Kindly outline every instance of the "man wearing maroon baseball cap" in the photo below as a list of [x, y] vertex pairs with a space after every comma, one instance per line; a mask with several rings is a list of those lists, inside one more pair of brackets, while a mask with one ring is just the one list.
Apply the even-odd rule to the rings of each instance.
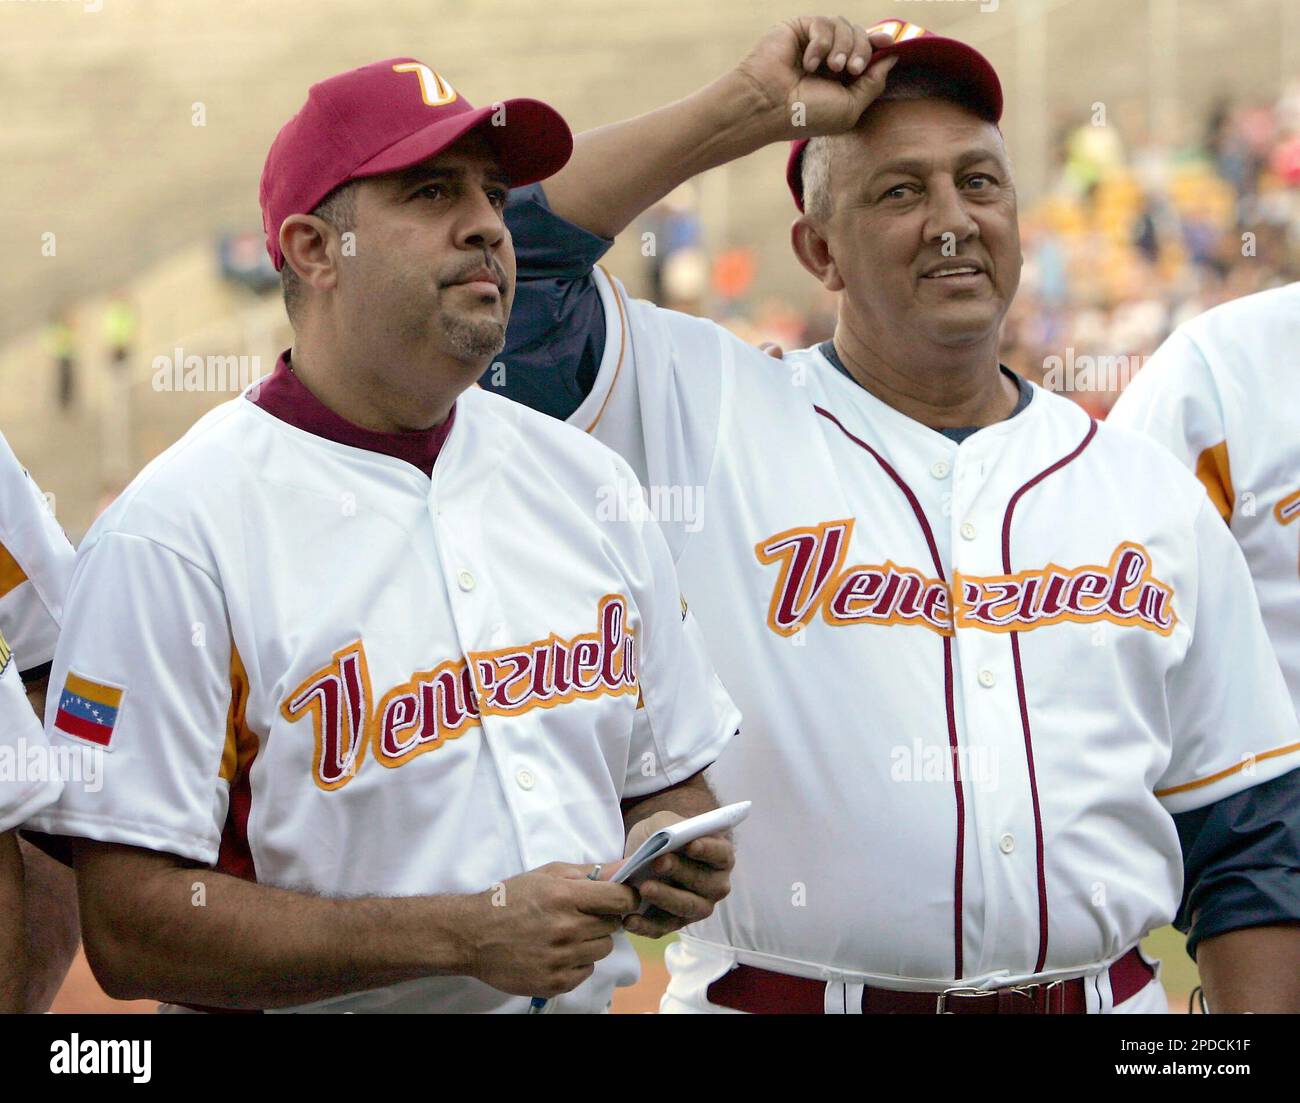
[[[269, 377], [208, 414], [128, 487], [82, 546], [56, 669], [91, 670], [111, 721], [92, 734], [116, 752], [102, 792], [69, 791], [39, 829], [75, 837], [86, 945], [104, 988], [199, 1010], [603, 1012], [615, 986], [636, 980], [637, 956], [622, 931], [640, 929], [642, 904], [671, 927], [706, 914], [726, 892], [733, 845], [720, 835], [700, 838], [634, 889], [609, 880], [619, 861], [663, 826], [717, 806], [701, 774], [736, 732], [738, 720], [685, 613], [663, 535], [641, 512], [636, 476], [605, 446], [474, 384], [501, 348], [515, 288], [515, 256], [503, 212], [509, 189], [550, 175], [570, 156], [571, 134], [553, 109], [526, 99], [474, 109], [441, 74], [414, 59], [391, 58], [314, 85], [302, 110], [278, 132], [260, 189], [268, 251], [283, 275], [294, 340]], [[204, 865], [205, 907], [189, 905], [194, 864]], [[629, 500], [602, 514], [611, 491]]]
[[[731, 896], [668, 949], [665, 1012], [1137, 1012], [1165, 1010], [1165, 994], [1137, 946], [1148, 931], [1178, 918], [1216, 1010], [1297, 1009], [1300, 985], [1270, 964], [1297, 952], [1300, 894], [1273, 891], [1300, 859], [1291, 841], [1254, 866], [1255, 823], [1295, 821], [1300, 773], [1215, 800], [1198, 780], [1161, 767], [1208, 746], [1229, 763], [1235, 739], [1288, 749], [1294, 742], [1290, 703], [1272, 657], [1225, 674], [1220, 655], [1225, 630], [1240, 628], [1258, 656], [1267, 649], [1246, 572], [1209, 566], [1241, 555], [1219, 525], [1189, 524], [1205, 495], [1187, 475], [1000, 364], [998, 339], [1021, 269], [1015, 183], [1001, 130], [1002, 92], [992, 65], [971, 47], [894, 18], [867, 29], [842, 18], [806, 17], [780, 23], [733, 69], [702, 90], [660, 110], [579, 135], [571, 161], [546, 183], [512, 195], [506, 220], [527, 264], [502, 360], [510, 366], [505, 392], [574, 424], [621, 452], [646, 483], [707, 502], [707, 516], [661, 516], [683, 585], [724, 682], [746, 716], [746, 734], [709, 772], [723, 800], [752, 800], [757, 814], [743, 826]], [[799, 263], [838, 303], [834, 338], [774, 362], [713, 323], [630, 299], [619, 282], [594, 265], [618, 232], [685, 179], [770, 144], [794, 139], [785, 174], [798, 210], [790, 240]], [[1179, 592], [1218, 593], [1232, 574], [1233, 597], [1201, 618], [1186, 649], [1132, 655], [1120, 673], [1086, 635], [1049, 628], [1019, 649], [1019, 634], [969, 616], [972, 576], [1005, 595], [1046, 564], [1099, 562], [1123, 540], [1162, 550], [1155, 571], [1173, 579], [1181, 549], [1195, 548], [1198, 575], [1185, 576]], [[1207, 720], [1199, 693], [1230, 700], [1236, 675], [1256, 677], [1267, 736], [1244, 717]], [[910, 746], [953, 764], [928, 788], [896, 755]], [[985, 786], [970, 753], [1016, 772], [1016, 784]], [[1099, 789], [1082, 784], [1080, 761], [1098, 765]], [[1088, 903], [1097, 876], [1106, 879], [1108, 904]], [[1187, 790], [1201, 797], [1156, 807], [1158, 797]], [[1116, 819], [1141, 828], [1114, 847]], [[1127, 711], [1151, 688], [1150, 710]], [[1123, 762], [1152, 761], [1149, 775]]]
[[[917, 26], [887, 20], [880, 33], [890, 35], [890, 42], [877, 48], [875, 57], [897, 56], [902, 67], [893, 85], [900, 86], [909, 73], [926, 71], [941, 78], [945, 96], [963, 103], [979, 116], [996, 125], [1001, 119], [1003, 104], [1001, 87], [995, 71], [984, 57], [965, 43], [933, 34]], [[786, 168], [786, 179], [799, 211], [805, 210], [803, 174], [804, 153], [811, 139], [801, 138], [792, 142]], [[916, 95], [922, 85], [913, 80], [911, 95]], [[882, 96], [886, 101], [898, 97], [899, 92]], [[940, 88], [939, 83], [930, 83], [931, 91]]]
[[[287, 307], [296, 332], [295, 362], [300, 375], [309, 359], [316, 384], [332, 392], [346, 386], [367, 406], [384, 389], [375, 386], [354, 370], [341, 379], [320, 360], [352, 346], [370, 352], [401, 333], [411, 355], [441, 347], [455, 355], [478, 356], [498, 352], [513, 296], [514, 264], [508, 242], [469, 224], [459, 239], [429, 234], [421, 205], [408, 203], [409, 195], [431, 187], [441, 194], [436, 206], [447, 207], [452, 196], [468, 197], [471, 183], [484, 191], [479, 214], [492, 220], [509, 187], [529, 184], [553, 173], [569, 159], [573, 139], [563, 119], [550, 107], [533, 99], [515, 99], [476, 109], [439, 73], [413, 58], [394, 58], [355, 69], [313, 85], [302, 109], [277, 133], [262, 172], [260, 195], [267, 250], [282, 279]], [[386, 411], [367, 411], [367, 419], [408, 429], [417, 404]], [[450, 391], [439, 396], [435, 412], [446, 416]], [[391, 361], [381, 368], [389, 379], [399, 368]], [[434, 264], [433, 281], [420, 269]]]

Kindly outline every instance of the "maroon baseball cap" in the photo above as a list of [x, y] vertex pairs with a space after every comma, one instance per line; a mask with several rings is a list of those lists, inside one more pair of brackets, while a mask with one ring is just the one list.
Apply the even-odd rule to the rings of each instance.
[[518, 98], [475, 109], [437, 72], [417, 60], [402, 57], [385, 60], [340, 74], [311, 86], [305, 106], [283, 126], [271, 146], [261, 177], [260, 198], [267, 249], [277, 271], [284, 265], [277, 237], [285, 218], [294, 213], [309, 213], [335, 188], [351, 180], [398, 171], [435, 155], [480, 126], [514, 187], [532, 183], [552, 175], [566, 163], [572, 151], [572, 133], [556, 110], [534, 99]]
[[[919, 66], [951, 77], [965, 85], [968, 105], [978, 114], [994, 123], [1000, 122], [1003, 109], [1002, 89], [995, 71], [986, 58], [973, 48], [957, 40], [938, 36], [917, 25], [890, 18], [868, 29], [869, 34], [888, 33], [893, 36], [892, 44], [873, 49], [872, 59], [894, 55], [900, 57], [890, 74], [897, 74], [905, 67]], [[798, 210], [803, 211], [802, 157], [808, 138], [793, 142], [787, 164], [786, 179]]]

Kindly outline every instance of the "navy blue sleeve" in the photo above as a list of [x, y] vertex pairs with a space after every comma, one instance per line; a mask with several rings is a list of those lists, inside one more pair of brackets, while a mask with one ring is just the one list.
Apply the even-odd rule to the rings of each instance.
[[604, 349], [606, 319], [592, 269], [613, 243], [560, 218], [550, 210], [540, 184], [511, 190], [504, 215], [514, 242], [517, 265], [515, 297], [502, 353], [480, 380], [481, 386], [563, 420], [577, 409], [593, 387]]
[[1185, 874], [1184, 895], [1173, 925], [1188, 935], [1187, 950], [1194, 960], [1200, 941], [1241, 928], [1300, 922], [1300, 768], [1201, 808], [1173, 815], [1183, 851]]

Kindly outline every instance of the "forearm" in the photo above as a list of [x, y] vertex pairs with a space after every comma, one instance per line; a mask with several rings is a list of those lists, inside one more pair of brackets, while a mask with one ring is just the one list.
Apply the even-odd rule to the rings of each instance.
[[686, 180], [702, 172], [741, 157], [779, 138], [772, 120], [782, 109], [752, 81], [734, 69], [691, 96], [646, 114], [577, 135], [572, 157], [563, 169], [544, 183], [546, 198], [552, 210], [561, 217], [603, 237], [615, 238], [634, 218]]
[[693, 95], [648, 114], [578, 135], [568, 166], [547, 181], [545, 189], [551, 208], [560, 216], [608, 239], [617, 235], [637, 215], [688, 178], [782, 139], [846, 132], [883, 87], [891, 60], [872, 70], [872, 46], [886, 47], [893, 39], [886, 30], [869, 37], [865, 29], [842, 18], [808, 16], [787, 20], [771, 29], [735, 67]]
[[23, 950], [23, 873], [22, 862], [15, 831], [0, 832], [0, 1014], [18, 1013], [22, 1008], [25, 979], [25, 956]]
[[625, 830], [630, 831], [635, 824], [659, 812], [666, 811], [688, 818], [710, 811], [718, 807], [717, 798], [704, 777], [703, 772], [699, 772], [677, 785], [635, 802], [624, 802], [623, 811]]
[[65, 978], [79, 944], [80, 936], [75, 878], [71, 870], [24, 841], [19, 840], [25, 887], [25, 943], [27, 966], [24, 1008], [28, 1013], [43, 1013], [48, 1010]]
[[1208, 1007], [1212, 1013], [1300, 1013], [1300, 925], [1246, 927], [1207, 939], [1198, 947], [1197, 960]]
[[77, 852], [83, 931], [88, 959], [106, 991], [117, 998], [141, 998], [239, 1008], [288, 1007], [428, 976], [467, 974], [472, 957], [462, 934], [472, 922], [473, 897], [430, 897], [331, 899], [257, 884], [212, 871], [176, 866], [173, 860], [146, 851], [78, 842]]

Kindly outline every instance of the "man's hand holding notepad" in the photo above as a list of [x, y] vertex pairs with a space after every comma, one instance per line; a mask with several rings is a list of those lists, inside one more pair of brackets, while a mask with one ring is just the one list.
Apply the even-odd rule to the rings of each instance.
[[[685, 851], [692, 843], [711, 835], [721, 835], [746, 819], [752, 802], [745, 801], [718, 808], [694, 817], [656, 826], [630, 855], [604, 878], [614, 883], [623, 883], [639, 889], [649, 880], [655, 877], [654, 864], [663, 857]], [[654, 904], [654, 900], [644, 899], [636, 915], [645, 915]], [[633, 922], [628, 929], [636, 931], [638, 926]], [[647, 893], [654, 894], [659, 890], [649, 889]]]
[[[690, 918], [672, 909], [690, 899], [691, 876], [709, 876], [731, 868], [730, 843], [720, 839], [709, 840], [708, 836], [720, 836], [744, 820], [750, 810], [750, 802], [746, 801], [715, 809], [694, 817], [663, 822], [673, 813], [659, 813], [634, 827], [628, 841], [642, 832], [646, 836], [622, 862], [606, 867], [596, 866], [587, 877], [636, 887], [643, 897], [638, 911], [624, 918], [624, 927], [631, 932], [657, 937], [689, 922]], [[545, 997], [532, 997], [528, 1014], [543, 1014], [554, 1005]], [[658, 871], [664, 879], [657, 878], [654, 865], [663, 858], [682, 853], [673, 869]], [[712, 843], [723, 853], [723, 863], [708, 845], [687, 849], [702, 841]], [[653, 908], [660, 913], [658, 917], [646, 914]]]

